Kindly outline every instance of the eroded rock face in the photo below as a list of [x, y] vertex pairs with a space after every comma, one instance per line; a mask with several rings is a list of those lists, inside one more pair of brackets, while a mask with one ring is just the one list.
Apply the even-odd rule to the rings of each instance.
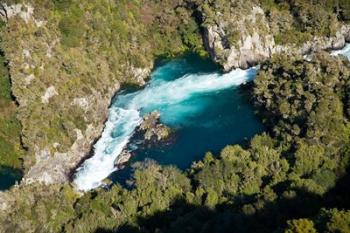
[[[256, 64], [270, 57], [275, 44], [273, 36], [266, 33], [269, 29], [269, 25], [265, 18], [264, 11], [259, 7], [253, 6], [249, 15], [244, 15], [239, 19], [234, 18], [229, 22], [224, 20], [220, 22], [220, 16], [218, 16], [220, 24], [208, 25], [204, 27], [204, 39], [205, 45], [213, 59], [222, 66], [225, 71], [229, 71], [233, 68], [247, 68]], [[234, 35], [228, 35], [228, 28], [235, 28], [234, 32], [229, 32]], [[238, 41], [232, 41], [238, 38], [231, 38], [233, 37], [239, 37]], [[250, 29], [247, 28], [247, 23]]]
[[27, 23], [32, 19], [33, 19], [32, 14], [33, 16], [34, 9], [31, 5], [23, 4], [18, 4], [12, 5], [2, 4], [0, 8], [0, 18], [7, 21], [8, 19], [18, 15], [19, 16]]
[[50, 86], [45, 92], [43, 96], [41, 96], [42, 103], [47, 104], [49, 103], [50, 98], [55, 97], [53, 96], [58, 95], [58, 93], [55, 88], [54, 86]]
[[62, 45], [60, 36], [55, 29], [59, 26], [54, 22], [48, 21], [44, 14], [43, 18], [36, 18], [34, 6], [19, 4], [0, 8], [0, 14], [3, 20], [7, 21], [8, 29], [1, 35], [4, 40], [4, 48], [7, 58], [10, 62], [10, 68], [13, 94], [19, 105], [18, 117], [22, 125], [22, 139], [23, 145], [28, 151], [24, 158], [25, 174], [21, 183], [26, 184], [38, 183], [49, 184], [64, 183], [69, 181], [71, 171], [90, 153], [92, 145], [101, 134], [104, 127], [104, 123], [108, 116], [108, 109], [112, 98], [120, 88], [120, 83], [131, 80], [139, 85], [144, 85], [154, 63], [150, 62], [143, 67], [139, 67], [130, 63], [119, 64], [122, 68], [117, 72], [111, 64], [115, 62], [99, 50], [98, 42], [79, 47], [67, 48]]
[[[225, 72], [235, 68], [241, 68], [245, 69], [260, 63], [270, 58], [273, 54], [280, 53], [286, 53], [304, 55], [311, 52], [316, 52], [322, 50], [339, 49], [344, 47], [345, 43], [350, 41], [350, 26], [339, 24], [337, 33], [331, 37], [315, 37], [311, 40], [301, 45], [276, 45], [274, 37], [274, 30], [265, 16], [263, 9], [258, 6], [248, 4], [245, 7], [245, 13], [240, 13], [238, 9], [236, 14], [228, 18], [224, 18], [222, 13], [217, 11], [215, 17], [215, 22], [203, 24], [204, 30], [204, 43], [209, 53], [213, 60], [222, 66]], [[206, 15], [202, 11], [202, 20], [205, 21]]]
[[139, 68], [132, 66], [129, 67], [128, 71], [132, 81], [134, 82], [139, 86], [143, 86], [146, 84], [146, 80], [148, 79], [151, 72], [152, 66], [153, 68], [153, 62], [152, 65], [149, 67], [143, 68]]
[[1, 192], [0, 190], [0, 211], [4, 211], [7, 210], [14, 200], [10, 197], [9, 193], [5, 192]]
[[84, 131], [77, 128], [72, 131], [76, 134], [76, 139], [68, 151], [62, 152], [58, 151], [61, 146], [59, 142], [54, 143], [51, 148], [49, 147], [43, 149], [37, 146], [35, 150], [36, 159], [35, 163], [25, 175], [22, 182], [25, 184], [29, 184], [39, 182], [48, 185], [48, 184], [63, 183], [68, 181], [71, 172], [84, 157], [91, 151], [91, 147], [95, 140], [102, 132], [104, 126], [103, 122], [108, 116], [108, 108], [112, 97], [120, 88], [119, 84], [117, 83], [110, 92], [109, 97], [104, 98], [96, 93], [88, 98], [75, 98], [71, 104], [77, 108], [81, 108], [85, 112], [94, 110], [93, 118], [101, 120], [98, 122], [90, 123]]

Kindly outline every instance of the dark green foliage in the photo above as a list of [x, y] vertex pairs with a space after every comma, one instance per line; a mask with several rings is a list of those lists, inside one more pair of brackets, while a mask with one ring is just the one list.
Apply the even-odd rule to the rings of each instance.
[[73, 4], [73, 0], [54, 0], [53, 3], [56, 9], [62, 12], [63, 12], [70, 8]]
[[79, 45], [80, 41], [83, 36], [84, 32], [83, 25], [77, 21], [73, 18], [66, 17], [60, 22], [59, 27], [63, 35], [62, 40], [62, 44], [68, 47], [76, 47]]
[[343, 233], [350, 232], [350, 211], [344, 211], [336, 209], [329, 209], [331, 210], [322, 209], [319, 215], [316, 219], [316, 224], [317, 222], [318, 227], [321, 231], [322, 232], [332, 232]]
[[69, 1], [59, 1], [61, 3], [57, 6], [62, 11], [63, 15], [63, 16], [59, 24], [59, 28], [62, 34], [62, 39], [61, 43], [66, 46], [69, 47], [75, 47], [79, 46], [79, 45], [83, 39], [84, 34], [85, 30], [84, 28], [85, 26], [83, 22], [86, 21], [83, 19], [84, 15], [84, 11], [80, 9], [78, 4], [73, 4]]
[[[20, 124], [16, 118], [16, 106], [13, 102], [11, 92], [11, 85], [10, 81], [9, 72], [6, 60], [2, 51], [0, 51], [0, 167], [4, 166], [20, 168], [21, 167], [21, 163], [19, 159], [21, 156], [22, 152], [20, 148], [20, 138], [21, 128]], [[0, 40], [1, 43], [1, 37]]]
[[2, 108], [0, 112], [0, 149], [1, 147], [0, 154], [0, 166], [7, 166], [19, 168], [21, 167], [21, 163], [19, 159], [22, 156], [23, 152], [21, 148], [20, 141], [20, 133], [21, 127], [17, 119], [16, 120], [16, 115], [14, 111], [15, 107], [11, 103], [10, 107], [6, 108]]
[[[267, 133], [254, 137], [247, 146], [229, 145], [217, 155], [208, 152], [203, 160], [196, 163], [185, 173], [173, 167], [164, 167], [149, 161], [137, 165], [128, 189], [115, 184], [106, 189], [99, 189], [79, 197], [69, 185], [48, 186], [32, 185], [16, 187], [8, 192], [13, 205], [5, 211], [0, 213], [0, 231], [9, 232], [119, 232], [245, 232], [349, 232], [348, 188], [347, 183], [339, 186], [339, 178], [346, 175], [350, 154], [350, 130], [349, 126], [350, 106], [350, 75], [349, 62], [318, 53], [310, 63], [301, 57], [277, 56], [262, 66], [253, 88], [252, 93], [257, 112], [266, 125]], [[68, 99], [78, 92], [83, 96], [92, 95], [91, 86], [101, 93], [106, 93], [99, 82], [113, 83], [118, 80], [124, 83], [131, 82], [125, 75], [124, 66], [131, 64], [137, 67], [147, 66], [148, 62], [158, 56], [170, 57], [188, 50], [203, 53], [198, 25], [186, 9], [184, 1], [82, 1], [56, 0], [49, 4], [57, 17], [57, 22], [50, 26], [60, 32], [64, 52], [58, 66], [60, 80], [46, 80], [47, 76], [36, 75], [38, 81], [55, 83], [62, 99], [54, 98], [44, 107], [36, 102], [29, 106], [30, 111], [22, 118], [28, 128], [22, 137], [44, 147], [59, 141], [64, 153], [75, 140], [74, 128], [85, 130], [87, 126], [83, 115], [87, 118], [93, 114], [62, 103], [63, 96]], [[278, 15], [288, 21], [275, 36], [278, 43], [294, 43], [301, 44], [313, 36], [328, 36], [333, 34], [334, 16], [330, 13], [337, 10], [341, 19], [347, 20], [348, 0], [339, 1], [338, 9], [331, 1], [281, 1], [265, 0], [261, 2], [271, 22], [284, 23], [275, 19]], [[21, 128], [16, 118], [16, 107], [11, 98], [11, 88], [6, 65], [0, 68], [1, 75], [0, 91], [0, 164], [19, 166], [20, 144], [19, 136]], [[215, 23], [215, 13], [222, 10], [223, 14], [227, 13], [224, 8], [225, 1], [199, 1], [195, 2], [205, 13], [203, 25]], [[230, 30], [230, 40], [235, 41], [238, 37], [234, 28]], [[83, 59], [98, 57], [106, 63]], [[231, 1], [232, 6], [239, 6], [238, 1]], [[78, 56], [85, 51], [84, 57]]]
[[350, 2], [347, 0], [340, 0], [339, 6], [340, 8], [340, 12], [341, 18], [348, 22], [349, 20], [350, 22]]
[[[11, 91], [11, 85], [9, 75], [8, 68], [6, 65], [6, 60], [4, 56], [2, 51], [0, 51], [0, 97], [1, 101], [4, 101], [9, 102], [12, 100]], [[0, 41], [1, 43], [1, 38]]]
[[324, 8], [337, 14], [337, 15], [339, 19], [344, 21], [347, 22], [350, 20], [350, 2], [347, 0], [317, 0], [316, 2], [320, 3], [323, 7]]
[[316, 229], [314, 227], [314, 223], [311, 221], [307, 219], [299, 219], [295, 220], [291, 220], [287, 222], [288, 225], [284, 232], [287, 233], [317, 233]]
[[[254, 91], [257, 106], [266, 108], [266, 121], [274, 128], [273, 131], [277, 136], [284, 134], [286, 141], [296, 140], [298, 137], [305, 138], [310, 142], [329, 143], [341, 143], [348, 138], [342, 138], [347, 136], [347, 125], [343, 123], [344, 114], [342, 100], [346, 90], [345, 85], [349, 76], [348, 63], [328, 58], [323, 55], [318, 55], [318, 59], [311, 62], [301, 62], [293, 57], [280, 58], [276, 58], [262, 67], [263, 72], [260, 73], [256, 80], [256, 87]], [[315, 129], [322, 127], [323, 131]], [[315, 66], [320, 67], [317, 71]]]
[[273, 33], [277, 44], [292, 44], [301, 45], [315, 36], [330, 36], [335, 35], [337, 28], [337, 18], [334, 9], [337, 4], [331, 1], [310, 1], [300, 0], [288, 1], [266, 0], [260, 0], [261, 6], [263, 7], [272, 26], [278, 25], [278, 31], [274, 31]]
[[343, 98], [348, 94], [346, 84], [349, 80], [349, 62], [332, 58], [325, 54], [318, 54], [310, 63], [291, 57], [278, 57], [264, 65], [255, 82], [254, 95], [255, 103], [261, 110], [264, 120], [270, 127], [271, 131], [280, 141], [282, 147], [293, 166], [293, 170], [290, 176], [296, 187], [303, 187], [311, 192], [322, 193], [333, 186], [337, 176], [335, 172], [344, 171], [347, 165], [349, 156], [347, 149], [349, 142], [349, 124], [345, 110], [347, 105]]

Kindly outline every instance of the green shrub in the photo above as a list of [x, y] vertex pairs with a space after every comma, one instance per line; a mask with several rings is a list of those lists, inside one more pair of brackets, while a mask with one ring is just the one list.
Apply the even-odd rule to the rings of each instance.
[[[8, 69], [5, 64], [5, 57], [0, 55], [0, 98], [4, 99], [2, 100], [10, 101], [12, 100], [11, 91], [11, 85], [9, 76], [8, 71]], [[1, 54], [1, 50], [0, 52]]]
[[78, 5], [73, 5], [69, 8], [65, 10], [68, 11], [63, 15], [61, 20], [59, 24], [59, 28], [61, 32], [62, 36], [61, 41], [62, 44], [67, 47], [75, 47], [79, 46], [84, 39], [85, 27], [83, 22], [84, 12], [80, 9]]
[[70, 8], [73, 3], [73, 0], [53, 0], [54, 5], [56, 9], [62, 12], [63, 12]]

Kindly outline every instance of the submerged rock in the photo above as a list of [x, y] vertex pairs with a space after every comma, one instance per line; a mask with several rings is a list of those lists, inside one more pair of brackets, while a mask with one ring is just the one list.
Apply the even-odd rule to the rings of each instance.
[[167, 126], [161, 123], [160, 122], [160, 113], [157, 111], [153, 111], [143, 117], [143, 121], [140, 126], [136, 129], [134, 134], [129, 143], [124, 149], [118, 157], [114, 163], [117, 168], [122, 169], [125, 165], [135, 153], [140, 148], [152, 146], [161, 144], [170, 139], [171, 134], [172, 130]]

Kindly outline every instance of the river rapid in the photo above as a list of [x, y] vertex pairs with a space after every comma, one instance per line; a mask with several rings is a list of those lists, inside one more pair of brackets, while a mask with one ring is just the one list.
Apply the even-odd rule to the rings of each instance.
[[[224, 145], [241, 143], [263, 130], [262, 125], [254, 115], [246, 95], [240, 85], [253, 80], [258, 72], [256, 67], [245, 70], [237, 69], [223, 75], [211, 61], [190, 55], [159, 65], [152, 74], [150, 82], [143, 89], [134, 91], [124, 90], [115, 97], [109, 111], [109, 116], [101, 137], [94, 146], [94, 155], [88, 159], [77, 169], [73, 183], [80, 191], [88, 191], [102, 185], [104, 179], [117, 170], [114, 163], [122, 151], [128, 144], [137, 127], [141, 124], [144, 115], [155, 110], [160, 112], [162, 122], [176, 130], [176, 139], [173, 144], [157, 148], [138, 149], [135, 144], [134, 148], [136, 156], [131, 161], [141, 161], [148, 158], [152, 158], [161, 164], [171, 164], [183, 169], [188, 168], [192, 162], [201, 159], [206, 151], [213, 151], [217, 153]], [[350, 58], [350, 43], [344, 49], [332, 52], [333, 56], [341, 54]]]

